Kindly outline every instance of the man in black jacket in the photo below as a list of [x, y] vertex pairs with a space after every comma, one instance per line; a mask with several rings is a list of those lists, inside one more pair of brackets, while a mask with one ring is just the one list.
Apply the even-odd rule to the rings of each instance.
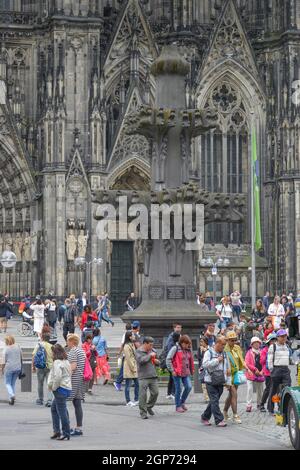
[[3, 332], [6, 333], [7, 327], [7, 317], [11, 314], [13, 314], [13, 310], [10, 303], [8, 302], [4, 296], [1, 296], [0, 299], [0, 333], [2, 333], [2, 330], [3, 328]]

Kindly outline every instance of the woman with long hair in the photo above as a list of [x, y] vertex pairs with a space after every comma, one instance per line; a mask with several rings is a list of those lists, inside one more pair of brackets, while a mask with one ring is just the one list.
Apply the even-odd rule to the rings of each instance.
[[54, 398], [51, 407], [51, 412], [53, 427], [53, 434], [50, 439], [63, 440], [70, 440], [70, 425], [69, 416], [67, 408], [67, 399], [71, 394], [72, 389], [71, 374], [71, 367], [69, 362], [67, 359], [67, 354], [63, 347], [59, 344], [52, 347], [53, 363], [48, 379], [48, 388], [52, 391]]

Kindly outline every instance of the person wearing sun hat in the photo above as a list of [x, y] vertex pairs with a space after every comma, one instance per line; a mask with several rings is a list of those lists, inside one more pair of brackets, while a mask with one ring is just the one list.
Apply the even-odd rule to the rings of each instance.
[[277, 331], [276, 336], [277, 337], [276, 342], [269, 347], [267, 361], [269, 369], [271, 373], [271, 377], [272, 381], [270, 394], [271, 400], [269, 412], [274, 413], [274, 404], [272, 401], [272, 397], [277, 394], [280, 385], [287, 386], [291, 386], [291, 376], [289, 367], [291, 354], [291, 350], [287, 344], [287, 333], [285, 329], [281, 329]]
[[251, 347], [248, 351], [245, 357], [245, 363], [247, 367], [247, 370], [245, 374], [247, 379], [247, 405], [246, 412], [252, 412], [253, 387], [254, 381], [256, 384], [257, 404], [257, 408], [260, 408], [263, 392], [265, 377], [264, 378], [263, 367], [261, 361], [261, 349], [260, 349], [262, 342], [259, 338], [254, 336], [251, 340]]
[[228, 411], [231, 406], [233, 413], [233, 422], [237, 424], [241, 424], [241, 420], [237, 413], [237, 398], [238, 386], [233, 384], [234, 378], [234, 374], [238, 371], [242, 371], [246, 367], [245, 364], [242, 351], [240, 347], [236, 343], [238, 339], [237, 334], [233, 331], [229, 331], [226, 336], [227, 344], [224, 350], [228, 357], [230, 366], [232, 381], [232, 385], [228, 386], [229, 392], [228, 396], [225, 402], [224, 410], [223, 412], [225, 421], [229, 420]]
[[276, 342], [277, 337], [276, 333], [270, 333], [264, 342], [265, 345], [261, 351], [261, 358], [260, 360], [263, 368], [263, 372], [265, 379], [265, 384], [266, 384], [261, 401], [260, 408], [260, 412], [266, 413], [265, 404], [268, 400], [267, 406], [269, 411], [272, 412], [271, 405], [270, 388], [271, 390], [271, 374], [267, 367], [267, 360], [269, 347]]

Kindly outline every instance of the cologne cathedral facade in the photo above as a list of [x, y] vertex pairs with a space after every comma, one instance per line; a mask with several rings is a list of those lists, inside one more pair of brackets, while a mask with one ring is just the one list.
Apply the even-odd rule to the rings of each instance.
[[[85, 290], [88, 265], [76, 266], [75, 257], [85, 257], [87, 262], [100, 257], [105, 261], [99, 266], [91, 264], [91, 291], [93, 295], [108, 290], [116, 307], [114, 313], [120, 313], [125, 296], [133, 289], [140, 298], [143, 281], [143, 248], [139, 241], [128, 241], [120, 228], [117, 240], [102, 241], [97, 238], [92, 193], [100, 189], [150, 190], [151, 146], [143, 136], [126, 133], [126, 117], [143, 104], [152, 104], [155, 96], [155, 80], [149, 69], [164, 44], [175, 44], [191, 66], [186, 81], [186, 108], [210, 108], [218, 117], [219, 126], [193, 141], [189, 180], [210, 192], [247, 193], [249, 210], [243, 224], [235, 225], [222, 220], [206, 225], [204, 250], [200, 257], [227, 257], [231, 264], [217, 271], [217, 295], [237, 289], [247, 298], [251, 291], [250, 252], [250, 203], [251, 133], [256, 129], [259, 164], [261, 203], [262, 247], [257, 256], [257, 291], [260, 296], [266, 291], [300, 290], [300, 0], [0, 0], [0, 251], [13, 250], [17, 257], [16, 266], [10, 270], [0, 267], [1, 290], [15, 297], [52, 291], [59, 297]], [[198, 265], [197, 284], [201, 292], [212, 291], [211, 270]]]

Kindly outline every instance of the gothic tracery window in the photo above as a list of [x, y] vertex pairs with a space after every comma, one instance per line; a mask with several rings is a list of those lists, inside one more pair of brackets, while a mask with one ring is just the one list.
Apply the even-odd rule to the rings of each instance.
[[[246, 112], [242, 97], [237, 88], [224, 78], [211, 91], [204, 107], [218, 116], [219, 127], [200, 138], [200, 160], [201, 186], [211, 192], [247, 193], [248, 189], [248, 129]], [[245, 242], [245, 224], [214, 223], [206, 225], [205, 242], [213, 244], [219, 243], [232, 244], [240, 244]]]

